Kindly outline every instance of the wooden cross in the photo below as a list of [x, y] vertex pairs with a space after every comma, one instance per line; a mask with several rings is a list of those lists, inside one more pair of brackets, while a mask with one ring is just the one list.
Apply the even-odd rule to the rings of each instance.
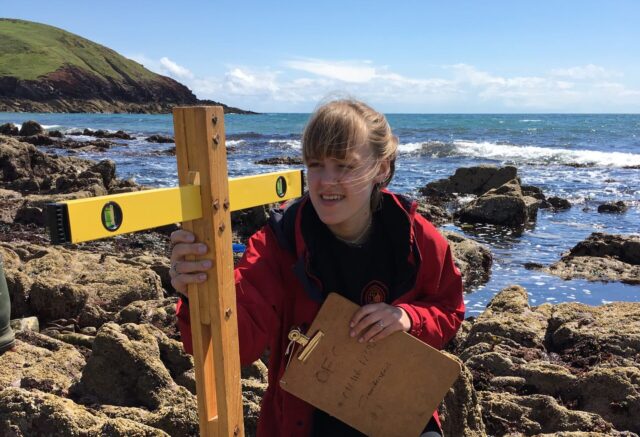
[[199, 259], [210, 259], [213, 265], [206, 282], [189, 285], [188, 290], [199, 419], [200, 435], [204, 437], [221, 437], [244, 436], [244, 431], [236, 303], [230, 211], [298, 197], [302, 194], [302, 171], [290, 171], [228, 179], [223, 108], [216, 107], [178, 107], [173, 110], [173, 115], [179, 183], [180, 187], [159, 189], [68, 201], [48, 205], [48, 216], [51, 239], [54, 243], [76, 242], [92, 240], [183, 221], [183, 228], [194, 233], [197, 241], [205, 243], [209, 249], [208, 253]]

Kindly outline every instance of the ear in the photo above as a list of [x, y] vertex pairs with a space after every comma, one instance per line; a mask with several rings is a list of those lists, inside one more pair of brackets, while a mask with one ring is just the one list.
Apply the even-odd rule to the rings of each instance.
[[381, 160], [379, 169], [376, 175], [375, 180], [376, 183], [380, 183], [384, 182], [388, 175], [390, 171], [390, 160], [386, 159], [382, 161]]

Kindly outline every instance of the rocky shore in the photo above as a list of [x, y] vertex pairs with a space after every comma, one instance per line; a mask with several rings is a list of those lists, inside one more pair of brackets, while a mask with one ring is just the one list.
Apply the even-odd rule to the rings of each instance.
[[[169, 284], [168, 235], [175, 226], [78, 245], [52, 246], [44, 228], [43, 208], [47, 202], [145, 189], [133, 181], [117, 179], [113, 161], [94, 162], [49, 154], [46, 142], [73, 144], [73, 137], [47, 132], [33, 125], [12, 129], [0, 127], [0, 248], [12, 302], [12, 321], [17, 339], [15, 349], [0, 356], [0, 436], [64, 435], [105, 436], [192, 436], [198, 434], [193, 360], [183, 351], [175, 325], [176, 295]], [[576, 303], [530, 305], [526, 290], [515, 284], [498, 293], [479, 317], [467, 319], [447, 350], [463, 363], [463, 373], [440, 406], [445, 434], [449, 436], [586, 436], [607, 435], [634, 436], [640, 433], [640, 303], [617, 302], [595, 307]], [[477, 167], [458, 170], [453, 176], [424, 186], [419, 211], [435, 223], [490, 223], [519, 229], [535, 221], [539, 208], [559, 209], [570, 207], [563, 199], [547, 198], [540, 188], [521, 184], [515, 167]], [[595, 233], [550, 265], [529, 266], [565, 278], [637, 283], [640, 276], [640, 237]], [[442, 231], [451, 245], [468, 293], [489, 280], [493, 258], [488, 248], [458, 233]], [[264, 363], [259, 361], [242, 370], [246, 435], [254, 436], [260, 401], [268, 380]], [[242, 242], [267, 220], [265, 208], [256, 208], [233, 215], [234, 241]], [[110, 140], [94, 132], [94, 142]]]

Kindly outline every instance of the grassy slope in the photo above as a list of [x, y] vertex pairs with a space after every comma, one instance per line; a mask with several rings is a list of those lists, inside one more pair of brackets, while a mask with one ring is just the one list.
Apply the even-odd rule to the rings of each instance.
[[154, 80], [159, 76], [146, 69], [141, 65], [122, 56], [110, 49], [68, 32], [51, 26], [27, 21], [11, 19], [0, 19], [0, 76], [11, 76], [26, 80], [33, 80], [56, 70], [65, 65], [71, 65], [94, 73], [101, 77], [110, 77], [119, 82], [123, 80], [123, 74], [137, 80]]

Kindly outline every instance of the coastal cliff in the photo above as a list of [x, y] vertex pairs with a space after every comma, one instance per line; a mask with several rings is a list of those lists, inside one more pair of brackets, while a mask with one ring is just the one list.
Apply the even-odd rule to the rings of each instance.
[[223, 106], [226, 113], [252, 113], [216, 102], [199, 100], [189, 88], [171, 78], [154, 73], [135, 61], [126, 58], [108, 48], [66, 31], [47, 25], [15, 19], [0, 19], [0, 112], [86, 112], [167, 113], [176, 105], [214, 104]]

